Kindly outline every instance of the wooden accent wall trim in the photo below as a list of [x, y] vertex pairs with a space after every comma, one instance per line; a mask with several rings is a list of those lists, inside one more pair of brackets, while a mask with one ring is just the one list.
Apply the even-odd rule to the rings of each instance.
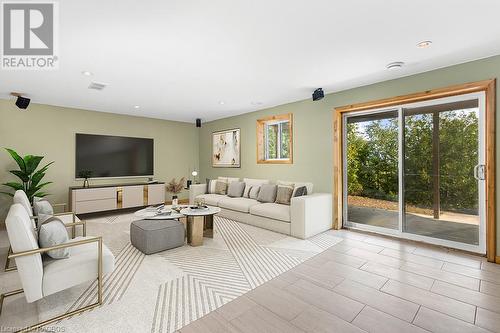
[[496, 154], [495, 145], [496, 125], [495, 121], [496, 105], [496, 79], [486, 80], [430, 90], [412, 94], [390, 98], [338, 107], [333, 110], [333, 164], [333, 202], [332, 207], [336, 207], [333, 218], [333, 228], [338, 229], [342, 228], [343, 208], [343, 138], [342, 117], [343, 113], [363, 111], [388, 107], [465, 94], [477, 92], [485, 92], [486, 96], [486, 233], [486, 248], [488, 261], [493, 262], [498, 261], [498, 257], [496, 257], [496, 207], [495, 182]]
[[[275, 115], [262, 118], [257, 120], [256, 133], [257, 137], [256, 140], [257, 164], [293, 164], [293, 113], [289, 113], [287, 114]], [[265, 160], [264, 134], [264, 130], [266, 122], [274, 121], [278, 121], [280, 120], [289, 120], [290, 128], [290, 144], [289, 142], [290, 150], [290, 158], [286, 160]]]
[[495, 191], [496, 179], [496, 123], [496, 80], [491, 80], [488, 84], [485, 90], [486, 96], [486, 233], [487, 259], [491, 262], [495, 262], [496, 254], [496, 195]]

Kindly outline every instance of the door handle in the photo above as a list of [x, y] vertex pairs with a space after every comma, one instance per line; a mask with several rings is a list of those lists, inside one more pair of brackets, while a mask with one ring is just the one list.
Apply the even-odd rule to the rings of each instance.
[[485, 165], [483, 164], [479, 164], [474, 167], [474, 178], [477, 180], [485, 180]]

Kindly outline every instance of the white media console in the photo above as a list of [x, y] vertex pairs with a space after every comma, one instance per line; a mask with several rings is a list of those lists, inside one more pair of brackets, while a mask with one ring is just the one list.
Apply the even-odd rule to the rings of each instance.
[[93, 186], [88, 188], [78, 187], [70, 187], [69, 194], [70, 210], [77, 214], [81, 214], [121, 209], [161, 204], [165, 203], [165, 183], [145, 184], [140, 184], [127, 184], [111, 185]]

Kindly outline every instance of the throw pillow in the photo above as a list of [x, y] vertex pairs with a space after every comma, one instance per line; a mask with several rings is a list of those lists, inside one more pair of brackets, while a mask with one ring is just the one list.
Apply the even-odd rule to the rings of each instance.
[[257, 199], [259, 202], [268, 203], [274, 203], [276, 199], [277, 187], [277, 185], [271, 184], [264, 184], [262, 185], [261, 185], [259, 193]]
[[212, 179], [212, 180], [207, 178], [206, 180], [207, 188], [207, 193], [209, 194], [213, 194], [215, 193], [215, 189], [216, 183], [217, 181]]
[[41, 214], [49, 215], [53, 215], [54, 211], [52, 205], [45, 199], [38, 197], [34, 197], [33, 202], [33, 211], [35, 216], [37, 216]]
[[[39, 228], [38, 239], [40, 247], [44, 248], [53, 246], [65, 243], [69, 241], [69, 237], [66, 228], [64, 224], [61, 220], [56, 217], [52, 217], [43, 223]], [[70, 252], [69, 248], [63, 248], [61, 249], [53, 250], [46, 252], [50, 257], [56, 259], [62, 259], [70, 257]]]
[[242, 197], [245, 188], [245, 184], [244, 182], [234, 181], [230, 183], [228, 187], [227, 194], [230, 197]]
[[258, 196], [260, 191], [261, 185], [253, 185], [249, 191], [249, 193], [248, 197], [251, 199], [257, 200]]
[[276, 199], [275, 203], [287, 205], [290, 205], [290, 202], [294, 188], [290, 186], [277, 185], [277, 190]]
[[305, 186], [300, 186], [295, 189], [295, 193], [294, 193], [293, 197], [297, 197], [307, 195], [307, 187]]
[[223, 181], [218, 180], [216, 181], [215, 192], [216, 194], [225, 195], [226, 195], [227, 191], [228, 183]]

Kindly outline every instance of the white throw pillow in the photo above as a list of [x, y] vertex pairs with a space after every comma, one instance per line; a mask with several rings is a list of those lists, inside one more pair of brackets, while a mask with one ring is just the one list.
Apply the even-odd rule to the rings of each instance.
[[34, 197], [33, 200], [33, 211], [35, 216], [37, 216], [41, 214], [49, 215], [53, 215], [54, 211], [52, 205], [46, 199], [38, 197]]
[[[64, 224], [59, 218], [55, 217], [51, 217], [42, 224], [39, 228], [38, 237], [38, 241], [41, 248], [44, 248], [66, 243], [69, 241], [68, 233]], [[63, 248], [61, 249], [53, 250], [46, 252], [49, 256], [55, 259], [64, 259], [69, 257], [70, 252], [69, 248]]]

